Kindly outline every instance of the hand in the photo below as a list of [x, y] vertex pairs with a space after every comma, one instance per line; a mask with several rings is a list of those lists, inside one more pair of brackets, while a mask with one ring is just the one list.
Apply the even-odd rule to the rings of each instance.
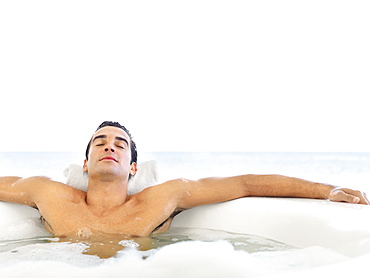
[[366, 196], [366, 194], [360, 191], [348, 189], [346, 188], [338, 188], [338, 187], [333, 189], [330, 193], [328, 198], [330, 201], [343, 202], [351, 203], [356, 204], [364, 204], [368, 205], [370, 204]]

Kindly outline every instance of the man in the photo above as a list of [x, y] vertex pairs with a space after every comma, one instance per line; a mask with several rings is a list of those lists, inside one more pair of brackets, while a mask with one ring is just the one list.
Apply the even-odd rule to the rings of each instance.
[[357, 191], [319, 183], [315, 183], [300, 179], [276, 175], [246, 175], [224, 178], [206, 178], [195, 181], [184, 179], [171, 180], [144, 190], [136, 194], [129, 196], [127, 190], [129, 177], [136, 174], [137, 168], [137, 158], [136, 147], [127, 129], [119, 124], [111, 122], [104, 122], [97, 130], [90, 141], [86, 153], [86, 159], [84, 163], [84, 171], [88, 172], [89, 176], [87, 192], [80, 191], [65, 184], [42, 177], [21, 178], [17, 177], [0, 177], [0, 201], [10, 202], [27, 205], [38, 209], [45, 221], [45, 228], [57, 237], [75, 237], [88, 238], [93, 235], [108, 234], [120, 234], [140, 236], [147, 236], [154, 232], [162, 232], [168, 229], [174, 216], [183, 210], [202, 205], [227, 201], [238, 198], [252, 196], [297, 197], [327, 199], [334, 201], [364, 204], [369, 204], [365, 194]]

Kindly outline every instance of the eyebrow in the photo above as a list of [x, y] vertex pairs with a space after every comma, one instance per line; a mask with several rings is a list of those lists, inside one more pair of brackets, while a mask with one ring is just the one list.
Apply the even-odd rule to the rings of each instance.
[[[124, 138], [122, 137], [117, 137], [119, 136], [115, 137], [115, 140], [122, 141], [126, 143], [127, 145], [128, 147], [129, 145], [128, 141]], [[95, 137], [92, 141], [93, 142], [98, 139], [106, 139], [107, 137], [107, 135], [99, 135]]]

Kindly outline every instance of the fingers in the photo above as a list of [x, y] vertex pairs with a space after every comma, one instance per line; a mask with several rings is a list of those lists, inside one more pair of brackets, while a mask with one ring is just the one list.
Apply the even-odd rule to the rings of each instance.
[[362, 192], [363, 200], [360, 201], [360, 204], [364, 204], [369, 205], [370, 203], [370, 202], [367, 197], [366, 194], [367, 193]]
[[369, 204], [369, 200], [367, 199], [366, 194], [359, 191], [352, 190], [348, 189], [335, 189], [330, 193], [329, 198], [329, 200], [339, 202], [344, 202], [356, 204], [364, 204], [368, 205]]
[[367, 198], [365, 193], [358, 191], [351, 191], [353, 192], [348, 192], [345, 194], [352, 196], [353, 200], [354, 200], [358, 201], [356, 203], [360, 204], [364, 204], [368, 205], [369, 204], [369, 200]]

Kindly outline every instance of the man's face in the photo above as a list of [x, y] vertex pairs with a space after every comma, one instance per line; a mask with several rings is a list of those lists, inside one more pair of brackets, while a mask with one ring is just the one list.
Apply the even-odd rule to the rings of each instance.
[[130, 138], [127, 133], [120, 128], [116, 127], [108, 126], [100, 129], [93, 135], [90, 148], [89, 159], [84, 162], [84, 170], [89, 172], [90, 177], [95, 174], [102, 175], [108, 179], [118, 176], [127, 181], [129, 174], [134, 175], [136, 172], [136, 163], [130, 164], [131, 158], [131, 153]]

